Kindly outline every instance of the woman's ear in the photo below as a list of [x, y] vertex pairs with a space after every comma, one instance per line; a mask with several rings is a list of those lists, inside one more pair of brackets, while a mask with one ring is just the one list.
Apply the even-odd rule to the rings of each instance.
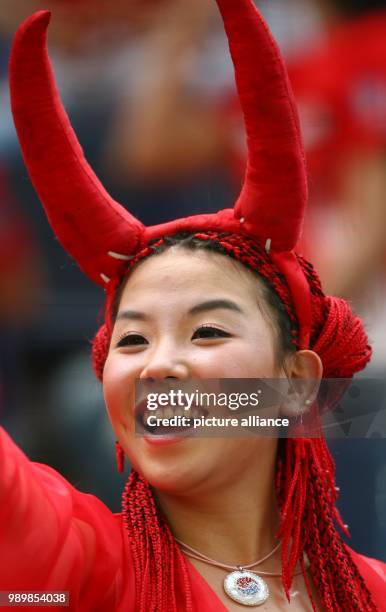
[[318, 354], [311, 350], [300, 350], [292, 354], [286, 364], [286, 371], [290, 378], [299, 379], [311, 379], [320, 381], [323, 373], [323, 367], [322, 362]]
[[316, 399], [318, 393], [323, 371], [323, 367], [322, 362], [318, 354], [310, 350], [300, 350], [290, 355], [285, 362], [285, 371], [290, 387], [284, 405], [282, 405], [282, 413], [288, 416], [298, 416], [307, 412]]

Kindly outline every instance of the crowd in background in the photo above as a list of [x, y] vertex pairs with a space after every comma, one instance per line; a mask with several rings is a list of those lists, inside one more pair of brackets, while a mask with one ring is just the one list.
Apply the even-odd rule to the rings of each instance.
[[[115, 471], [114, 442], [104, 411], [101, 389], [91, 370], [90, 342], [103, 315], [103, 293], [86, 279], [55, 240], [29, 180], [20, 155], [8, 102], [7, 63], [13, 34], [19, 23], [36, 9], [49, 8], [53, 11], [48, 42], [62, 99], [88, 159], [108, 191], [146, 224], [231, 206], [241, 184], [245, 160], [245, 138], [226, 41], [214, 1], [207, 0], [2, 0], [0, 11], [0, 419], [31, 458], [51, 464], [82, 489], [97, 494], [118, 511], [123, 480]], [[366, 322], [375, 357], [364, 375], [386, 381], [386, 2], [353, 0], [263, 0], [257, 2], [285, 53], [301, 116], [310, 177], [310, 204], [300, 251], [316, 263], [326, 291], [349, 299]], [[359, 551], [386, 560], [386, 425], [369, 440], [344, 440], [331, 444], [338, 464], [338, 483], [342, 488], [341, 510], [352, 531], [353, 544]]]

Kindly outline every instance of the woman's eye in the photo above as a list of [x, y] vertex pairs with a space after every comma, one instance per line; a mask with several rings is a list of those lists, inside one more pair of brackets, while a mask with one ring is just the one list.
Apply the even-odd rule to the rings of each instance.
[[120, 339], [117, 343], [117, 347], [134, 346], [140, 346], [148, 343], [147, 339], [143, 336], [139, 334], [128, 334]]
[[230, 337], [230, 334], [221, 329], [211, 326], [203, 326], [196, 330], [193, 334], [192, 339], [204, 339], [221, 338]]

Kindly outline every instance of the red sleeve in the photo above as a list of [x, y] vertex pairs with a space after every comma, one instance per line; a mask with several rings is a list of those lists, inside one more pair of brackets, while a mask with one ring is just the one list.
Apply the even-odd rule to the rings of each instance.
[[31, 463], [0, 427], [0, 590], [70, 590], [70, 610], [112, 610], [116, 609], [123, 555], [128, 554], [124, 550], [120, 522], [97, 498], [78, 491], [49, 466]]
[[363, 556], [349, 549], [350, 552], [373, 598], [374, 602], [379, 610], [383, 610], [384, 608], [386, 589], [386, 564], [378, 560]]

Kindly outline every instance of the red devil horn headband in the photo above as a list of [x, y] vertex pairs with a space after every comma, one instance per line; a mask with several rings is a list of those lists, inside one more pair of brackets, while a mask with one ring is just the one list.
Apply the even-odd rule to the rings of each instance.
[[[101, 284], [100, 272], [114, 274], [108, 252], [131, 255], [144, 239], [144, 226], [109, 196], [87, 163], [59, 98], [46, 49], [46, 32], [49, 21], [49, 12], [41, 11], [29, 18], [17, 31], [12, 51], [10, 76], [12, 107], [16, 126], [27, 167], [56, 234], [64, 246], [93, 280]], [[223, 17], [235, 68], [238, 91], [244, 114], [248, 141], [248, 161], [244, 185], [234, 211], [234, 218], [245, 220], [242, 231], [264, 242], [270, 240], [273, 251], [290, 251], [295, 247], [301, 228], [307, 194], [303, 151], [296, 112], [284, 65], [277, 47], [264, 22], [251, 0], [217, 0]], [[225, 227], [233, 218], [228, 214], [219, 221], [215, 215], [192, 217], [187, 225], [193, 228], [236, 229]], [[178, 222], [150, 229], [147, 233], [154, 237], [180, 229]]]
[[35, 14], [23, 23], [16, 34], [11, 56], [10, 73], [11, 103], [17, 131], [27, 168], [54, 231], [65, 248], [78, 262], [85, 273], [95, 282], [103, 284], [100, 273], [112, 273], [114, 269], [108, 259], [108, 245], [112, 245], [111, 249], [136, 250], [143, 232], [143, 225], [109, 196], [87, 163], [61, 102], [56, 87], [46, 48], [46, 33], [50, 17], [50, 12], [42, 11]]
[[96, 283], [106, 286], [110, 279], [121, 276], [134, 253], [152, 239], [181, 231], [212, 230], [246, 234], [260, 241], [272, 254], [286, 276], [290, 286], [301, 324], [304, 297], [308, 292], [304, 278], [291, 252], [297, 243], [302, 225], [307, 196], [307, 185], [303, 151], [297, 114], [285, 67], [278, 48], [262, 18], [251, 0], [216, 0], [222, 14], [234, 64], [238, 91], [245, 120], [248, 146], [248, 160], [244, 184], [234, 209], [226, 209], [214, 214], [194, 216], [147, 228], [107, 194], [87, 162], [59, 98], [46, 48], [46, 32], [50, 17], [47, 11], [38, 12], [24, 22], [16, 33], [10, 61], [10, 82], [12, 110], [26, 165], [55, 233], [65, 248], [77, 261], [85, 273]]
[[307, 183], [304, 154], [298, 116], [286, 69], [279, 50], [265, 23], [251, 1], [218, 0], [218, 4], [223, 18], [235, 69], [236, 82], [243, 112], [247, 136], [248, 156], [244, 185], [235, 207], [235, 215], [246, 219], [245, 230], [259, 239], [271, 239], [274, 251], [290, 251], [296, 246], [301, 230], [307, 198]]

